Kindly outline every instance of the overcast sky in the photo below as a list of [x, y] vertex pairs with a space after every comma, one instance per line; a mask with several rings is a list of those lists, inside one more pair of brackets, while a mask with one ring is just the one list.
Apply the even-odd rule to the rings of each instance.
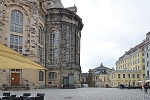
[[82, 31], [81, 38], [81, 62], [82, 72], [88, 72], [89, 69], [92, 69], [100, 66], [101, 62], [105, 66], [111, 68], [116, 67], [115, 64], [119, 57], [120, 57], [127, 51], [132, 47], [140, 43], [146, 38], [146, 32], [147, 34], [150, 30], [150, 0], [61, 0], [64, 6], [65, 7], [69, 7], [74, 6], [74, 3], [77, 7], [77, 14], [82, 18], [84, 26]]

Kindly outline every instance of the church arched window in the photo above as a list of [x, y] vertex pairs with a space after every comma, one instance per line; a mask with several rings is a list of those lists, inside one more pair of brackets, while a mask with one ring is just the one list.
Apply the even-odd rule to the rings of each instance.
[[58, 46], [58, 31], [56, 30], [52, 30], [52, 32], [50, 34], [50, 46], [56, 46], [54, 47]]
[[59, 35], [57, 30], [52, 30], [52, 32], [50, 34], [50, 47], [52, 47], [50, 50], [50, 63], [52, 64], [57, 63], [58, 59], [59, 54], [58, 56], [59, 51], [58, 48], [59, 39]]
[[42, 43], [42, 27], [39, 27], [39, 30], [38, 41], [41, 45]]
[[39, 81], [44, 81], [44, 73], [45, 72], [41, 71], [39, 73]]
[[16, 10], [13, 10], [11, 13], [11, 29], [10, 29], [12, 32], [23, 33], [23, 15], [20, 11]]

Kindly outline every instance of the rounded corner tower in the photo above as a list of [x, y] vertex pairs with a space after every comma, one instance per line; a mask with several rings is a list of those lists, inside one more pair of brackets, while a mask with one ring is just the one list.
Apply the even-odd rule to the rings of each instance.
[[75, 13], [73, 11], [63, 7], [61, 0], [50, 0], [49, 4], [48, 1], [46, 4], [50, 6], [47, 6], [47, 10], [48, 14], [46, 15], [45, 32], [45, 47], [46, 51], [45, 53], [46, 63], [45, 65], [48, 70], [46, 72], [47, 78], [46, 76], [47, 84], [45, 85], [54, 86], [64, 84], [64, 86], [77, 87], [81, 87], [80, 77], [81, 77], [80, 55], [80, 45], [81, 31], [83, 27], [82, 19]]
[[62, 4], [61, 0], [44, 0], [43, 3], [47, 9], [54, 8], [64, 8]]

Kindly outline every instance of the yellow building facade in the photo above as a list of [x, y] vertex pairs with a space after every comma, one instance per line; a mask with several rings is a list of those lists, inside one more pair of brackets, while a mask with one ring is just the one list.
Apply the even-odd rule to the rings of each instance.
[[143, 79], [145, 75], [145, 62], [144, 49], [145, 41], [143, 41], [143, 42], [132, 48], [128, 51], [126, 51], [124, 55], [122, 57], [121, 56], [117, 62], [116, 60], [116, 70], [112, 72], [112, 74], [110, 76], [111, 81], [111, 85], [112, 87], [116, 87], [120, 85], [120, 84], [124, 84], [126, 86], [138, 86], [142, 83], [140, 83]]

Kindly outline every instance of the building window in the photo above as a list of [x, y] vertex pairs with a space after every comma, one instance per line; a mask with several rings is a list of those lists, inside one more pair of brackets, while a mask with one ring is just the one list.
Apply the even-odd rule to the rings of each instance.
[[147, 76], [149, 76], [149, 71], [147, 71]]
[[142, 56], [144, 56], [144, 53], [142, 53]]
[[137, 64], [137, 60], [135, 60], [135, 64]]
[[137, 70], [140, 70], [139, 65]]
[[120, 74], [118, 74], [118, 78], [120, 78]]
[[146, 46], [146, 50], [148, 50], [148, 46]]
[[123, 74], [123, 78], [125, 78], [125, 74]]
[[132, 78], [135, 78], [135, 74], [132, 74]]
[[143, 74], [143, 79], [145, 76], [145, 74]]
[[39, 81], [44, 81], [44, 73], [45, 72], [41, 71], [39, 73]]
[[143, 70], [145, 70], [145, 65], [143, 65]]
[[50, 49], [50, 63], [52, 64], [57, 63], [58, 59], [58, 52], [59, 54], [58, 47], [58, 41], [59, 43], [58, 38], [58, 31], [54, 30], [52, 30], [52, 32], [50, 34], [50, 47], [52, 47], [52, 49]]
[[137, 74], [137, 78], [140, 78], [139, 75], [140, 74]]
[[43, 61], [42, 56], [42, 47], [38, 46], [38, 58], [40, 62], [43, 62], [42, 59]]
[[50, 63], [52, 64], [57, 62], [58, 60], [58, 49], [57, 48], [55, 49], [50, 49]]
[[133, 82], [133, 86], [135, 86], [135, 82]]
[[142, 59], [142, 62], [145, 62], [145, 59]]
[[35, 48], [35, 46], [32, 46], [32, 48]]
[[10, 29], [12, 32], [23, 33], [23, 15], [20, 11], [16, 10], [13, 10], [11, 13], [11, 29]]
[[12, 35], [11, 33], [10, 38], [10, 48], [11, 48], [16, 51], [20, 53], [22, 53], [22, 49], [23, 41], [23, 37], [22, 36]]
[[98, 76], [96, 76], [96, 80], [98, 80]]
[[55, 72], [50, 72], [49, 75], [49, 80], [52, 81], [56, 81], [57, 77], [57, 73]]
[[149, 42], [149, 38], [148, 39], [147, 37], [146, 42]]
[[147, 52], [147, 58], [149, 58], [149, 54]]
[[128, 74], [128, 78], [130, 78], [130, 74]]
[[147, 61], [147, 67], [149, 67], [149, 61]]
[[58, 31], [54, 30], [53, 30], [50, 35], [50, 46], [54, 46], [54, 47], [58, 46]]
[[107, 81], [109, 81], [109, 77], [107, 77]]
[[39, 31], [38, 40], [39, 44], [42, 44], [42, 29], [43, 28], [39, 27]]

